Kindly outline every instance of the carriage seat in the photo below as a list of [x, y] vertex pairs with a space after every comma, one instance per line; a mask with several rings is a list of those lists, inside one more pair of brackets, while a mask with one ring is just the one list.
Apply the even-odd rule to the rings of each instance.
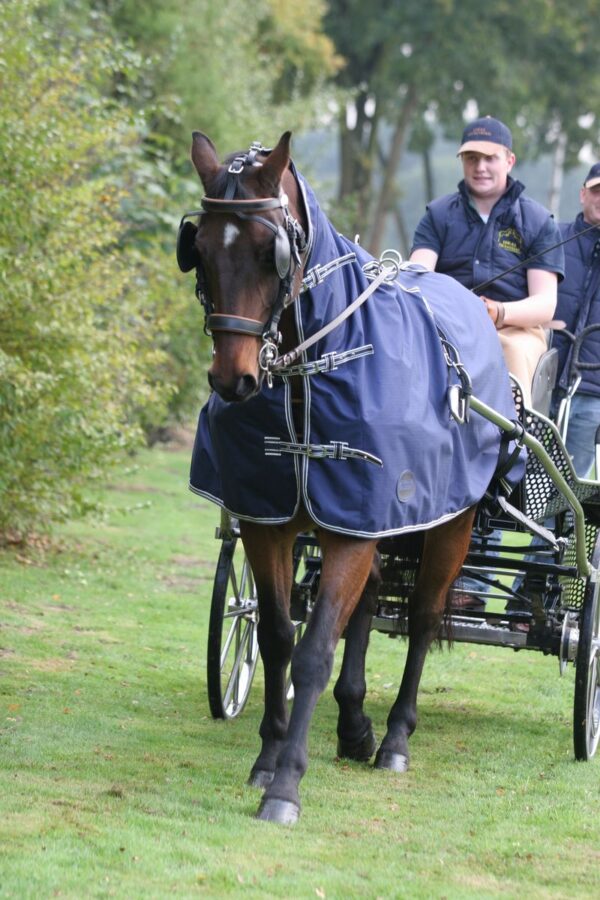
[[531, 396], [531, 403], [532, 409], [545, 416], [549, 416], [553, 391], [556, 385], [558, 375], [559, 353], [557, 348], [551, 348], [544, 352], [538, 362], [532, 379]]
[[[517, 378], [511, 374], [510, 378], [517, 419], [549, 450], [552, 460], [569, 483], [575, 477], [570, 466], [568, 455], [553, 423], [549, 419], [553, 391], [558, 377], [558, 349], [552, 348], [545, 351], [540, 358], [533, 375], [531, 391], [531, 409], [525, 406], [522, 388]], [[525, 476], [514, 488], [508, 501], [516, 510], [537, 522], [543, 522], [551, 505], [554, 512], [564, 511], [569, 508], [554, 486], [550, 477], [533, 453], [528, 453]], [[511, 528], [502, 513], [498, 518], [482, 503], [478, 513], [478, 521], [492, 527]], [[587, 499], [591, 491], [587, 488], [580, 499]]]
[[[563, 440], [554, 422], [539, 407], [528, 409], [524, 404], [522, 389], [517, 380], [511, 375], [513, 397], [518, 418], [524, 425], [528, 433], [539, 441], [575, 495], [589, 512], [589, 507], [593, 507], [594, 520], [599, 517], [600, 495], [597, 482], [579, 478], [574, 470]], [[525, 475], [511, 496], [510, 502], [534, 521], [541, 522], [552, 516], [570, 509], [569, 503], [553, 483], [542, 462], [533, 452], [528, 452]], [[536, 370], [541, 383], [540, 392], [544, 386], [551, 397], [553, 380], [546, 367], [556, 366], [556, 360], [546, 363], [545, 357], [556, 351], [549, 351], [541, 359]], [[532, 407], [535, 407], [535, 398], [532, 389]]]

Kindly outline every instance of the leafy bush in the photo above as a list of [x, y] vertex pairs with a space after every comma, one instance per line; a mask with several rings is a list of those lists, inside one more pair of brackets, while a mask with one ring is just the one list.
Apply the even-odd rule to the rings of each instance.
[[47, 32], [37, 15], [38, 0], [4, 0], [0, 40], [0, 65], [3, 87], [0, 97], [0, 312], [0, 533], [21, 535], [86, 508], [85, 487], [122, 453], [142, 440], [141, 425], [150, 418], [161, 419], [174, 387], [164, 376], [168, 358], [154, 338], [172, 326], [164, 282], [149, 289], [148, 270], [165, 272], [165, 253], [158, 246], [149, 265], [139, 248], [123, 246], [127, 225], [121, 216], [124, 191], [114, 173], [140, 140], [141, 123], [113, 98], [117, 76], [140, 65], [135, 53], [113, 45], [111, 37], [101, 32], [80, 34], [78, 43], [66, 29]]

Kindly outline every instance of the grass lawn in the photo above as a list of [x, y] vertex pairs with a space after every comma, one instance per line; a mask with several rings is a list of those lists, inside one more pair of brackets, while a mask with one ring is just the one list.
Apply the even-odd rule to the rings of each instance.
[[[471, 645], [430, 653], [422, 683], [419, 727], [412, 739], [412, 768], [402, 776], [336, 760], [335, 707], [330, 686], [317, 707], [310, 736], [310, 767], [301, 787], [304, 814], [293, 830], [254, 820], [260, 793], [244, 784], [258, 748], [261, 690], [259, 674], [244, 714], [235, 722], [214, 722], [209, 715], [205, 685], [206, 639], [211, 587], [219, 546], [213, 535], [219, 512], [187, 491], [188, 452], [157, 450], [140, 455], [128, 470], [117, 474], [105, 493], [106, 515], [100, 520], [64, 526], [54, 550], [0, 553], [0, 898], [166, 897], [381, 898], [595, 897], [600, 860], [600, 761], [574, 763], [572, 749], [573, 668], [561, 680], [556, 658]], [[374, 633], [368, 659], [368, 710], [381, 737], [402, 669], [407, 645]]]

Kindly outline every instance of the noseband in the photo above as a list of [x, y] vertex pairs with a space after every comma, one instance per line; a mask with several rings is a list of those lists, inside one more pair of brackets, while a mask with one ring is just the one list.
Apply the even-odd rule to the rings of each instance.
[[[255, 142], [244, 156], [235, 158], [229, 167], [227, 184], [224, 199], [205, 197], [200, 201], [202, 209], [188, 212], [182, 217], [177, 238], [177, 257], [180, 268], [185, 272], [196, 268], [196, 293], [205, 311], [205, 330], [206, 334], [231, 333], [255, 337], [264, 341], [259, 353], [259, 364], [266, 372], [277, 355], [277, 349], [281, 341], [279, 330], [279, 321], [284, 309], [292, 302], [291, 288], [293, 280], [307, 246], [306, 236], [300, 224], [290, 215], [288, 197], [282, 192], [279, 197], [247, 199], [235, 199], [239, 183], [238, 178], [245, 167], [256, 165], [255, 158], [258, 152], [269, 153]], [[195, 239], [198, 226], [189, 220], [195, 217], [199, 218], [208, 213], [216, 213], [234, 215], [241, 219], [257, 223], [269, 229], [274, 235], [274, 266], [279, 279], [279, 288], [269, 319], [265, 324], [256, 319], [230, 314], [215, 313], [212, 301], [208, 295], [203, 270], [195, 245]], [[283, 224], [276, 224], [259, 213], [280, 208], [283, 212]]]

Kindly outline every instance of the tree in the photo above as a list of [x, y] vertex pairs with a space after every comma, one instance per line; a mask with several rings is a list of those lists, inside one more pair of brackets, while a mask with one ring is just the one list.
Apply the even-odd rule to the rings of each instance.
[[[433, 104], [461, 107], [468, 87], [478, 87], [479, 72], [485, 69], [491, 82], [499, 74], [493, 60], [502, 58], [503, 31], [493, 27], [493, 8], [472, 1], [458, 3], [453, 0], [433, 0], [426, 8], [416, 0], [409, 0], [400, 5], [379, 1], [366, 7], [357, 0], [332, 0], [325, 25], [346, 63], [339, 76], [339, 83], [351, 93], [351, 117], [345, 109], [342, 114], [340, 201], [350, 194], [356, 197], [356, 230], [361, 221], [370, 223], [368, 243], [374, 252], [378, 252], [386, 216], [393, 202], [396, 174], [415, 119]], [[386, 160], [381, 179], [375, 179], [378, 151]], [[492, 36], [484, 41], [486, 30]]]
[[[207, 132], [215, 144], [233, 150], [247, 147], [251, 140], [273, 141], [287, 128], [298, 130], [318, 116], [322, 94], [329, 76], [335, 72], [339, 64], [331, 41], [321, 29], [325, 0], [308, 0], [300, 6], [283, 0], [257, 0], [252, 4], [231, 0], [148, 0], [143, 5], [136, 0], [114, 0], [109, 6], [113, 22], [122, 38], [130, 40], [139, 51], [153, 61], [147, 88], [157, 113], [153, 123], [154, 131], [174, 138], [176, 159], [187, 161], [191, 131], [197, 129]], [[86, 0], [90, 8], [105, 7], [103, 0]]]
[[[339, 201], [347, 215], [349, 206], [355, 214], [350, 230], [368, 232], [370, 250], [379, 252], [386, 216], [397, 207], [397, 179], [403, 152], [416, 125], [427, 113], [452, 139], [459, 140], [463, 125], [463, 112], [470, 101], [482, 114], [491, 113], [511, 123], [523, 155], [533, 157], [555, 143], [560, 146], [557, 135], [567, 132], [566, 164], [572, 164], [586, 139], [597, 147], [597, 137], [584, 129], [582, 115], [594, 115], [597, 124], [600, 87], [594, 58], [595, 16], [592, 0], [586, 0], [577, 10], [565, 0], [533, 0], [525, 7], [503, 0], [488, 5], [469, 0], [433, 0], [426, 7], [416, 0], [406, 0], [401, 4], [388, 4], [378, 0], [366, 7], [357, 0], [331, 0], [325, 27], [347, 63], [337, 77], [350, 99], [340, 118], [340, 147], [341, 169]], [[377, 158], [385, 160], [382, 171]]]
[[583, 0], [575, 5], [564, 2], [543, 3], [539, 0], [534, 6], [523, 11], [528, 36], [527, 47], [521, 38], [517, 50], [522, 53], [531, 89], [519, 117], [523, 125], [531, 153], [534, 157], [551, 151], [553, 159], [552, 175], [548, 195], [548, 206], [558, 213], [563, 172], [579, 164], [582, 152], [596, 160], [600, 152], [600, 75], [597, 65], [598, 40], [597, 5], [593, 0]]
[[86, 486], [124, 451], [140, 442], [142, 421], [153, 409], [163, 409], [171, 387], [156, 378], [165, 355], [154, 346], [154, 335], [165, 322], [151, 318], [152, 306], [133, 254], [119, 245], [125, 231], [121, 215], [123, 192], [115, 183], [114, 170], [140, 138], [137, 122], [105, 92], [116, 71], [137, 65], [137, 57], [103, 37], [86, 36], [84, 45], [66, 35], [50, 35], [37, 17], [37, 0], [6, 0], [3, 9], [0, 61], [3, 77], [0, 110], [3, 127], [0, 137], [0, 282], [0, 532], [20, 536], [87, 507]]

